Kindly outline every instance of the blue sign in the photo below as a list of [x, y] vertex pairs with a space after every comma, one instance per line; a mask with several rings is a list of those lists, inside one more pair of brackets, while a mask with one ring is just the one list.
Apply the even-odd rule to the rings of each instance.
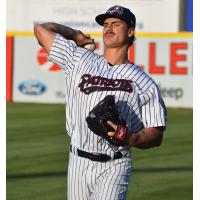
[[185, 31], [193, 32], [193, 0], [186, 0], [185, 5]]
[[19, 84], [18, 89], [19, 89], [21, 93], [28, 95], [39, 95], [45, 92], [47, 88], [44, 83], [40, 82], [42, 81], [34, 80], [25, 80], [27, 81], [23, 81]]

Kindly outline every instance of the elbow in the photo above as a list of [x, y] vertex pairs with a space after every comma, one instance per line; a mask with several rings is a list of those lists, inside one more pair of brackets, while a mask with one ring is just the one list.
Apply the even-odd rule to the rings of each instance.
[[34, 33], [36, 37], [37, 38], [38, 38], [41, 31], [42, 27], [40, 24], [36, 24], [35, 26], [34, 24]]
[[157, 147], [161, 146], [162, 142], [163, 141], [157, 141], [154, 146]]
[[160, 134], [155, 141], [154, 146], [157, 147], [161, 146], [163, 139], [163, 134]]
[[44, 31], [44, 29], [42, 25], [38, 24], [37, 24], [35, 25], [34, 26], [34, 34], [37, 39], [39, 45], [43, 47], [43, 41], [44, 35], [43, 37]]

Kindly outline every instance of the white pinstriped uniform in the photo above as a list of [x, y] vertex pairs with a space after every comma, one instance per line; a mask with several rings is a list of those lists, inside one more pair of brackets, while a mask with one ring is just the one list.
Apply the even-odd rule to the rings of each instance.
[[[122, 117], [127, 123], [128, 129], [131, 133], [135, 133], [143, 128], [165, 126], [166, 124], [166, 111], [165, 106], [156, 84], [145, 72], [141, 71], [139, 67], [132, 64], [123, 64], [114, 66], [110, 66], [108, 62], [103, 57], [88, 50], [77, 46], [74, 41], [68, 40], [57, 34], [56, 35], [49, 56], [49, 60], [56, 63], [64, 69], [66, 80], [66, 125], [68, 133], [71, 138], [72, 150], [70, 157], [68, 169], [68, 199], [78, 200], [95, 199], [101, 200], [108, 199], [125, 199], [127, 191], [129, 178], [131, 171], [131, 157], [129, 147], [124, 147], [114, 148], [100, 137], [94, 134], [89, 130], [85, 119], [92, 108], [107, 95], [115, 95], [115, 98], [119, 112], [121, 112]], [[122, 151], [124, 158], [109, 161], [104, 163], [92, 161], [82, 157], [77, 156], [76, 150], [77, 148], [90, 153], [102, 153], [113, 157], [115, 151]]]

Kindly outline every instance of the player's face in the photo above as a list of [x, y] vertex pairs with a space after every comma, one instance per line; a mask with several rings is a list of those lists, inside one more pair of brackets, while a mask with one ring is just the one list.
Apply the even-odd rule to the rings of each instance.
[[110, 48], [122, 47], [123, 45], [127, 44], [129, 39], [128, 36], [128, 31], [129, 29], [126, 23], [123, 21], [119, 19], [115, 18], [109, 18], [105, 20], [103, 26], [103, 39], [105, 47]]

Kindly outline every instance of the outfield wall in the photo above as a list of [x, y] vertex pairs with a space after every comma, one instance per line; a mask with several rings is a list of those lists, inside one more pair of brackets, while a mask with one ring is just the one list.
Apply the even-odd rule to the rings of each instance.
[[[192, 58], [192, 33], [164, 33], [160, 34], [152, 33], [141, 33], [136, 35], [137, 39], [135, 45], [129, 49], [129, 59], [136, 64], [153, 77], [159, 86], [167, 106], [172, 107], [192, 107]], [[57, 65], [48, 62], [46, 52], [38, 44], [32, 32], [27, 32], [23, 33], [17, 32], [7, 33], [7, 101], [22, 102], [62, 103], [64, 103], [65, 90], [64, 73]], [[91, 37], [94, 37], [97, 44], [97, 48], [96, 52], [102, 54], [103, 48], [102, 38], [100, 33], [93, 33]]]

